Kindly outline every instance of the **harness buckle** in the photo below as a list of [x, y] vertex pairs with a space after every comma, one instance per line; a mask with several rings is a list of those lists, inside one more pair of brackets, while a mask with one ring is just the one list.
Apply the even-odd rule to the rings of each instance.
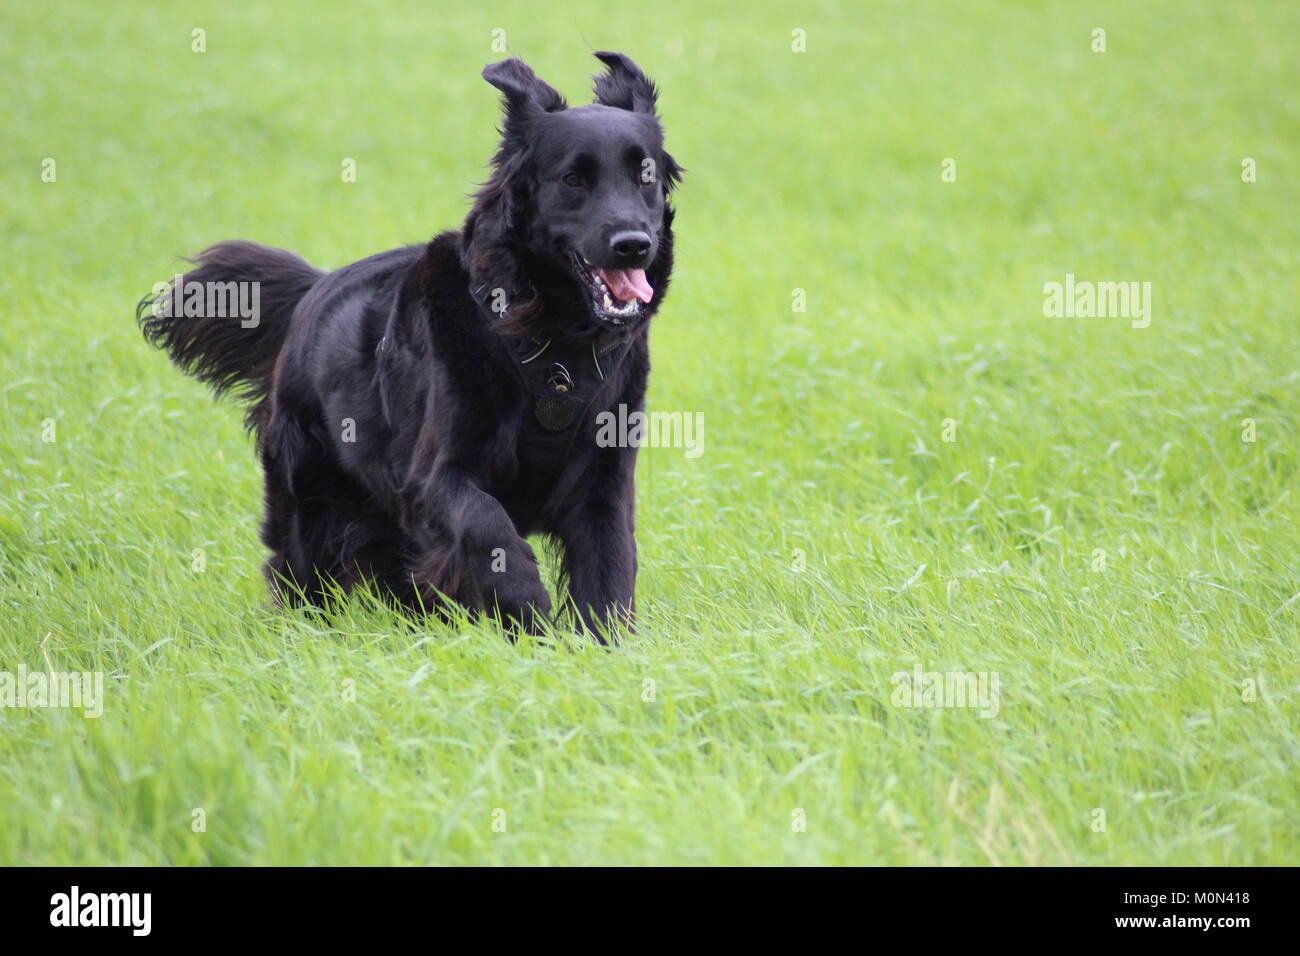
[[573, 378], [563, 364], [557, 362], [552, 364], [547, 381], [548, 387], [557, 392], [564, 393], [570, 392], [573, 388], [574, 384]]

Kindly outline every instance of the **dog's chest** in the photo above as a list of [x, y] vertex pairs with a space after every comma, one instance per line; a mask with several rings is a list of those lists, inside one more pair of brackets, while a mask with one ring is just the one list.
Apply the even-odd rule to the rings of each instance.
[[[534, 421], [524, 420], [513, 442], [511, 465], [498, 476], [493, 492], [506, 507], [515, 523], [526, 533], [536, 529], [542, 516], [556, 506], [562, 484], [571, 484], [572, 470], [583, 471], [589, 458], [584, 449], [589, 448], [591, 435], [585, 435], [583, 423], [577, 423], [571, 430], [549, 432]], [[578, 440], [570, 441], [576, 434]]]
[[534, 346], [520, 362], [523, 406], [512, 444], [513, 463], [501, 494], [513, 504], [525, 524], [562, 498], [564, 489], [582, 483], [582, 476], [596, 456], [599, 416], [608, 413], [619, 392], [617, 372], [626, 353], [622, 347], [602, 350], [591, 347]]

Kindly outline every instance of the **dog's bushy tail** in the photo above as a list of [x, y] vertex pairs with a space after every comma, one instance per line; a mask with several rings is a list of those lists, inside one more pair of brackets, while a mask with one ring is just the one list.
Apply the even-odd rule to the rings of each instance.
[[210, 246], [190, 261], [196, 266], [166, 288], [142, 298], [135, 313], [147, 342], [165, 351], [180, 368], [212, 387], [217, 396], [229, 392], [248, 405], [245, 423], [252, 431], [260, 428], [265, 419], [276, 360], [286, 338], [294, 308], [324, 273], [290, 252], [245, 241], [226, 241]]

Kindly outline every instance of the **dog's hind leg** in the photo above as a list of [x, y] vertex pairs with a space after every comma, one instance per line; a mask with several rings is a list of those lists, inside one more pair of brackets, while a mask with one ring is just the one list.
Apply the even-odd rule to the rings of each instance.
[[272, 589], [281, 604], [326, 604], [334, 588], [345, 592], [366, 579], [402, 598], [402, 582], [407, 580], [403, 540], [394, 522], [370, 503], [364, 490], [342, 470], [320, 439], [297, 417], [278, 409], [261, 439], [261, 455], [265, 478], [265, 512], [261, 539], [271, 551], [265, 570]]
[[297, 467], [301, 440], [286, 437], [286, 431], [297, 426], [276, 420], [263, 436], [261, 453], [264, 475], [264, 514], [261, 537], [271, 553], [263, 569], [276, 602], [284, 606], [299, 606], [305, 603], [320, 604], [323, 591], [314, 563], [308, 559], [299, 512], [300, 501], [295, 494], [290, 470]]

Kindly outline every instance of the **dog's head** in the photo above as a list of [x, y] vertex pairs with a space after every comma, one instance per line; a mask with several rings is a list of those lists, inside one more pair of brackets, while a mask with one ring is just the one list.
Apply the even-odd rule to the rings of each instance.
[[501, 289], [506, 304], [502, 327], [519, 332], [559, 334], [583, 337], [611, 330], [636, 328], [658, 309], [671, 269], [671, 210], [667, 199], [683, 170], [664, 149], [662, 129], [655, 110], [656, 87], [631, 60], [619, 53], [596, 53], [608, 70], [595, 79], [593, 104], [572, 108], [519, 58], [487, 66], [482, 75], [504, 94], [504, 122], [492, 178], [478, 194], [465, 228], [465, 263], [477, 288]]

